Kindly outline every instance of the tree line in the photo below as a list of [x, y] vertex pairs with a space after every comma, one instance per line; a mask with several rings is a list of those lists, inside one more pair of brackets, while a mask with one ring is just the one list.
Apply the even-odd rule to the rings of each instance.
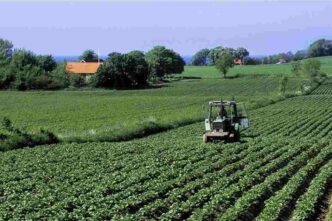
[[332, 54], [332, 40], [323, 39], [319, 39], [311, 44], [309, 46], [306, 50], [299, 50], [295, 53], [289, 52], [285, 53], [281, 53], [269, 56], [263, 57], [259, 62], [263, 64], [274, 64], [282, 60], [286, 62], [303, 60], [303, 59], [319, 57], [326, 56], [331, 56]]
[[[22, 49], [13, 49], [13, 44], [9, 41], [4, 39], [0, 39], [0, 89], [15, 89], [20, 90], [43, 89], [51, 90], [72, 87], [84, 87], [82, 86], [109, 88], [110, 89], [118, 89], [137, 88], [146, 87], [151, 82], [162, 79], [171, 74], [179, 74], [183, 72], [185, 63], [181, 56], [174, 51], [163, 46], [156, 46], [146, 53], [139, 51], [132, 51], [124, 54], [116, 52], [109, 53], [106, 59], [98, 69], [96, 75], [86, 76], [75, 74], [68, 74], [65, 67], [67, 62], [57, 63], [52, 55], [37, 55], [28, 50]], [[91, 50], [87, 50], [78, 58], [87, 62], [96, 62], [98, 58], [95, 52]]]
[[246, 57], [249, 56], [249, 51], [246, 49], [242, 47], [235, 49], [227, 47], [223, 47], [219, 46], [211, 49], [206, 48], [199, 51], [193, 56], [191, 60], [191, 64], [195, 66], [214, 65], [216, 64], [217, 60], [226, 54], [231, 56], [233, 60], [237, 59], [241, 60], [242, 63]]
[[218, 47], [211, 49], [203, 49], [199, 51], [193, 56], [191, 61], [191, 65], [197, 66], [210, 65], [215, 65], [218, 58], [222, 55], [226, 53], [232, 56], [233, 59], [239, 59], [243, 62], [241, 63], [246, 65], [269, 64], [275, 64], [281, 61], [286, 62], [302, 60], [307, 58], [311, 58], [325, 56], [332, 56], [332, 40], [320, 39], [310, 44], [306, 50], [300, 50], [295, 53], [290, 52], [280, 53], [259, 58], [250, 57], [248, 50], [242, 47], [236, 49], [224, 47]]

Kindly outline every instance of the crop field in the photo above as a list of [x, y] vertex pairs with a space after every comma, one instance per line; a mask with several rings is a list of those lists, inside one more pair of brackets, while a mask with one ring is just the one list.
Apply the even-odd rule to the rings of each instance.
[[332, 96], [318, 94], [291, 98], [250, 112], [251, 129], [243, 132], [242, 143], [218, 143], [202, 144], [203, 126], [201, 122], [132, 141], [115, 143], [100, 142], [81, 144], [63, 144], [11, 151], [3, 153], [0, 158], [0, 219], [21, 219], [42, 220], [51, 217], [67, 220], [148, 220], [152, 219], [163, 220], [320, 220], [332, 220], [332, 212], [328, 205], [331, 198], [332, 178], [332, 107]]
[[[8, 116], [14, 124], [32, 131], [42, 128], [51, 130], [66, 142], [58, 144], [0, 152], [0, 220], [209, 220], [291, 220], [298, 221], [307, 220], [332, 221], [332, 82], [329, 78], [309, 95], [283, 98], [278, 96], [280, 76], [270, 75], [253, 75], [230, 79], [210, 78], [193, 79], [187, 78], [165, 84], [161, 87], [142, 90], [110, 91], [103, 90], [89, 91], [22, 92], [4, 91], [0, 93], [0, 116]], [[241, 142], [229, 143], [202, 143], [204, 129], [202, 119], [205, 115], [203, 105], [214, 99], [230, 99], [232, 95], [249, 106], [250, 128], [241, 132]], [[287, 93], [295, 93], [298, 89], [298, 79], [291, 78], [287, 87]], [[151, 125], [160, 133], [148, 136]], [[160, 126], [164, 126], [169, 131], [161, 132]], [[135, 133], [139, 134], [140, 139], [132, 139]], [[109, 142], [123, 140], [127, 135], [129, 141]]]
[[332, 95], [332, 80], [331, 78], [327, 78], [329, 79], [325, 80], [323, 84], [319, 87], [315, 89], [312, 93], [313, 94], [319, 94]]
[[[0, 106], [0, 116], [10, 117], [14, 124], [33, 132], [43, 128], [56, 133], [62, 140], [79, 142], [101, 140], [108, 141], [125, 140], [131, 137], [142, 137], [149, 130], [162, 130], [172, 128], [202, 120], [206, 114], [202, 108], [210, 100], [230, 99], [234, 96], [236, 100], [245, 102], [249, 108], [265, 105], [280, 99], [278, 92], [280, 77], [266, 75], [264, 76], [250, 76], [233, 79], [187, 79], [166, 84], [161, 88], [141, 90], [117, 91], [98, 90], [94, 91], [66, 91], [44, 92], [25, 92], [1, 91], [0, 96], [0, 103], [5, 104]], [[292, 93], [298, 90], [298, 81], [291, 78], [287, 87], [287, 92]]]

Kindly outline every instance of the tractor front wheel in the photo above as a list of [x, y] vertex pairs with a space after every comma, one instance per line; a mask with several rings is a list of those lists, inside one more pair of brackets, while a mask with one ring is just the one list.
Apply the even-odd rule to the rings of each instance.
[[203, 141], [204, 143], [208, 143], [209, 141], [209, 139], [207, 135], [205, 133], [203, 136]]

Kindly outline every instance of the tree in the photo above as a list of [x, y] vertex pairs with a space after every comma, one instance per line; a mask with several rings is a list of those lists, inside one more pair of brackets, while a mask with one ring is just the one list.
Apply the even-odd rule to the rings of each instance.
[[209, 59], [214, 66], [216, 62], [220, 56], [223, 49], [220, 45], [219, 47], [214, 47], [216, 48], [211, 49], [208, 55]]
[[197, 66], [207, 65], [208, 63], [208, 58], [209, 58], [208, 56], [210, 52], [210, 50], [208, 49], [203, 49], [199, 51], [192, 57], [191, 62], [191, 64]]
[[232, 48], [222, 47], [220, 46], [210, 50], [209, 57], [210, 61], [211, 59], [212, 64], [216, 64], [216, 62], [222, 55], [226, 54], [230, 55], [233, 59], [233, 60], [237, 57], [236, 50]]
[[126, 55], [127, 59], [128, 70], [126, 70], [130, 73], [131, 85], [133, 87], [140, 87], [146, 85], [149, 74], [149, 70], [148, 63], [146, 62], [144, 53], [140, 51], [131, 51]]
[[57, 89], [61, 87], [60, 81], [55, 80], [52, 72], [56, 67], [57, 65], [52, 56], [37, 56], [32, 52], [27, 50], [21, 49], [16, 49], [13, 53], [10, 62], [6, 67], [6, 71], [1, 78], [1, 88], [14, 88], [19, 90], [36, 89]]
[[3, 39], [0, 38], [0, 66], [2, 62], [3, 63], [6, 63], [12, 56], [13, 51], [12, 48], [13, 50], [13, 45], [10, 41]]
[[306, 75], [314, 81], [318, 80], [318, 79], [320, 76], [320, 70], [321, 64], [319, 60], [314, 59], [310, 59], [306, 61], [305, 61], [303, 65], [303, 70]]
[[292, 73], [296, 76], [299, 76], [302, 68], [301, 66], [301, 62], [299, 61], [293, 61], [292, 64], [292, 70], [291, 68]]
[[309, 57], [313, 57], [324, 56], [332, 55], [332, 41], [330, 40], [323, 39], [319, 39], [310, 45], [308, 49], [308, 53]]
[[112, 52], [108, 54], [108, 59], [109, 59], [113, 56], [118, 56], [122, 54], [118, 52]]
[[81, 60], [83, 60], [87, 62], [96, 62], [98, 61], [98, 57], [96, 53], [92, 50], [89, 49], [89, 50], [84, 51], [82, 55], [78, 58]]
[[11, 66], [16, 68], [17, 69], [24, 70], [22, 69], [27, 68], [33, 66], [38, 66], [38, 63], [36, 55], [32, 52], [28, 50], [22, 49], [15, 49], [13, 53], [11, 62]]
[[111, 53], [103, 65], [100, 66], [97, 72], [94, 80], [94, 84], [96, 87], [113, 88], [117, 89], [136, 88], [143, 86], [147, 83], [147, 79], [149, 74], [149, 69], [143, 53], [139, 51], [132, 51], [127, 54]]
[[57, 64], [52, 55], [48, 55], [42, 56], [44, 55], [40, 55], [36, 57], [38, 65], [44, 70], [45, 70], [45, 72], [49, 73], [54, 70], [57, 66]]
[[233, 67], [234, 63], [233, 61], [233, 57], [232, 56], [228, 54], [225, 54], [223, 55], [219, 58], [218, 59], [215, 64], [217, 69], [221, 72], [223, 73], [224, 77], [225, 79], [226, 77], [226, 75], [229, 69], [229, 68]]
[[12, 82], [10, 82], [11, 87], [12, 87], [19, 90], [24, 90], [32, 88], [33, 83], [34, 85], [34, 80], [38, 77], [42, 75], [43, 71], [38, 65], [37, 59], [35, 54], [30, 51], [22, 49], [18, 49], [14, 50], [10, 64], [8, 66], [8, 70], [10, 74], [10, 76], [6, 76], [12, 79]]
[[287, 76], [283, 76], [280, 81], [279, 88], [279, 90], [281, 94], [285, 94], [287, 86], [288, 81], [288, 77]]
[[245, 57], [243, 59], [243, 64], [246, 65], [258, 65], [262, 63], [262, 60], [258, 58], [254, 58], [249, 56]]
[[148, 63], [151, 75], [155, 77], [162, 78], [166, 75], [171, 74], [179, 74], [183, 72], [185, 63], [181, 56], [177, 53], [170, 49], [168, 49], [163, 46], [156, 46], [146, 54], [146, 59]]
[[293, 57], [293, 60], [297, 61], [298, 60], [302, 60], [306, 58], [307, 58], [307, 51], [305, 50], [300, 50], [296, 52]]
[[246, 49], [242, 47], [238, 48], [237, 48], [235, 52], [235, 57], [241, 60], [242, 64], [243, 63], [243, 59], [248, 56], [249, 56], [249, 51]]

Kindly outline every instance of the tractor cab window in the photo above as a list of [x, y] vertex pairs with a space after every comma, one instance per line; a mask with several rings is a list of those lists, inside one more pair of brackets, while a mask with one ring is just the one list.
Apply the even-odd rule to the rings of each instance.
[[233, 107], [228, 105], [224, 105], [222, 106], [216, 106], [212, 108], [211, 114], [211, 118], [214, 119], [226, 119], [232, 116], [234, 113]]
[[246, 118], [248, 117], [244, 103], [238, 103], [237, 106], [237, 111], [238, 117], [242, 118]]

